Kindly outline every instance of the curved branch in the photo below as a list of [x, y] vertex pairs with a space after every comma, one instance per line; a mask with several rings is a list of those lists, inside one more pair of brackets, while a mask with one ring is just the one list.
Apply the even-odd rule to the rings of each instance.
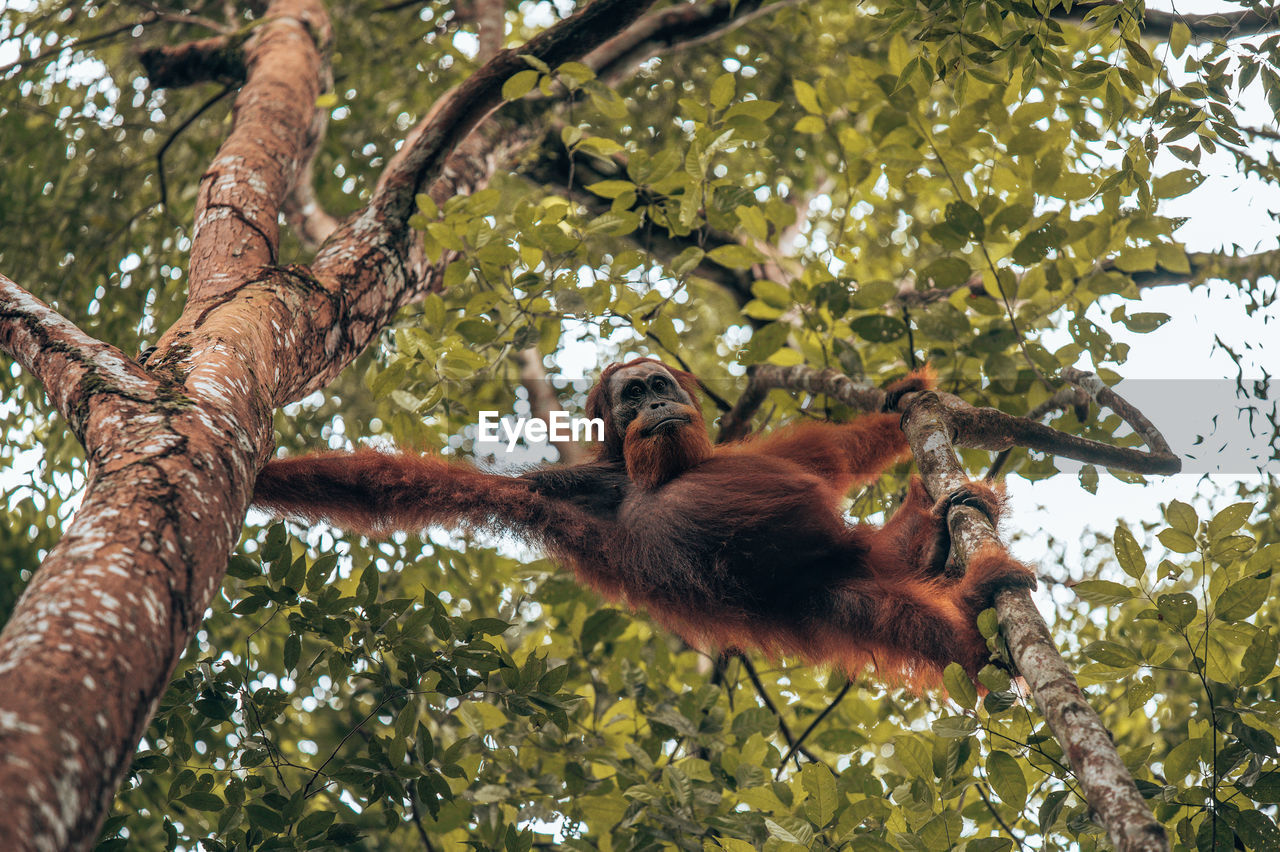
[[1063, 379], [1086, 392], [1100, 405], [1106, 406], [1121, 417], [1147, 445], [1153, 455], [1173, 456], [1172, 450], [1159, 430], [1135, 407], [1102, 382], [1096, 374], [1074, 368], [1064, 368], [1060, 374]]
[[705, 4], [682, 4], [645, 16], [624, 32], [607, 41], [583, 60], [601, 78], [612, 83], [644, 61], [660, 53], [702, 45], [754, 19], [796, 2], [796, 0], [719, 0]]
[[[1106, 826], [1113, 844], [1121, 852], [1167, 852], [1168, 842], [1163, 827], [1155, 820], [1118, 753], [1109, 733], [1086, 699], [1056, 647], [1028, 591], [1021, 589], [1008, 589], [998, 594], [994, 603], [1000, 627], [1018, 672], [1023, 676], [1046, 721], [1061, 745], [1089, 804]], [[969, 483], [950, 439], [955, 430], [953, 410], [932, 391], [911, 395], [906, 401], [903, 428], [929, 493], [936, 499]], [[981, 548], [1003, 547], [988, 517], [972, 507], [960, 505], [952, 507], [948, 520], [961, 562]]]
[[412, 211], [414, 195], [438, 177], [449, 154], [494, 110], [502, 104], [501, 86], [513, 75], [530, 67], [523, 56], [532, 56], [552, 67], [580, 57], [635, 20], [654, 0], [596, 0], [577, 13], [536, 36], [520, 47], [501, 51], [438, 103], [431, 120], [387, 165], [374, 196], [367, 209], [369, 214], [385, 228], [400, 230]]
[[[970, 448], [999, 451], [1018, 446], [1063, 456], [1084, 462], [1145, 474], [1171, 474], [1181, 471], [1181, 460], [1171, 452], [1166, 441], [1149, 421], [1112, 391], [1105, 388], [1094, 397], [1121, 415], [1147, 443], [1150, 452], [1111, 445], [1062, 432], [1030, 418], [1011, 415], [993, 408], [973, 406], [955, 395], [942, 393], [957, 445]], [[825, 395], [862, 411], [879, 411], [884, 401], [884, 392], [867, 382], [856, 381], [834, 369], [818, 370], [805, 366], [780, 367], [766, 364], [750, 368], [748, 390], [742, 413], [732, 412], [726, 418], [733, 430], [745, 429], [741, 416], [754, 409], [769, 389], [779, 388]], [[1089, 393], [1097, 377], [1074, 370], [1063, 370], [1063, 379], [1078, 383]]]

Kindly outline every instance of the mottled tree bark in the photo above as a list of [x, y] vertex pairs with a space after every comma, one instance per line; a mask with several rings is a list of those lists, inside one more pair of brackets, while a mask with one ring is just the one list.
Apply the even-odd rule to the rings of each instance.
[[[0, 850], [89, 849], [143, 731], [221, 581], [246, 513], [256, 472], [272, 450], [271, 412], [331, 381], [431, 276], [409, 275], [409, 215], [414, 192], [432, 184], [463, 140], [501, 101], [501, 83], [524, 64], [515, 51], [502, 51], [446, 100], [392, 164], [369, 207], [335, 228], [322, 221], [316, 234], [330, 231], [311, 268], [277, 267], [279, 215], [290, 196], [304, 208], [310, 193], [293, 191], [305, 179], [322, 121], [314, 106], [326, 83], [330, 25], [320, 0], [275, 0], [244, 50], [245, 81], [236, 99], [233, 128], [200, 182], [185, 310], [142, 364], [87, 336], [9, 279], [0, 276], [0, 346], [36, 377], [87, 449], [88, 481], [83, 501], [64, 538], [45, 559], [0, 637]], [[634, 0], [599, 0], [518, 48], [554, 65], [579, 57], [629, 25], [650, 4]]]

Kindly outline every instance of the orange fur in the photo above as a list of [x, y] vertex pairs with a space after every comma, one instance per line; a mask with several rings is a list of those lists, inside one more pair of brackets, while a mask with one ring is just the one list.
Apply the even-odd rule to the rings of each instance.
[[[865, 415], [848, 424], [809, 424], [780, 431], [766, 438], [713, 448], [699, 411], [667, 389], [663, 409], [690, 418], [687, 424], [656, 423], [646, 435], [637, 416], [625, 424], [614, 423], [614, 411], [635, 410], [610, 397], [610, 378], [622, 368], [656, 362], [642, 359], [607, 368], [588, 398], [587, 414], [605, 419], [606, 439], [592, 464], [533, 472], [517, 478], [492, 475], [432, 457], [358, 451], [270, 462], [258, 481], [255, 503], [264, 508], [373, 534], [456, 522], [506, 530], [536, 542], [572, 565], [579, 577], [604, 594], [648, 609], [658, 620], [700, 648], [751, 648], [839, 665], [852, 674], [870, 662], [887, 678], [921, 684], [934, 683], [951, 660], [975, 676], [988, 655], [974, 621], [1001, 588], [1034, 586], [1031, 572], [997, 547], [975, 553], [962, 580], [946, 576], [948, 501], [932, 501], [916, 476], [902, 506], [883, 527], [848, 524], [843, 515], [843, 495], [852, 484], [869, 482], [909, 452], [895, 413]], [[984, 484], [971, 483], [964, 496], [998, 521], [1002, 496]], [[890, 386], [890, 399], [934, 386], [927, 367]], [[697, 384], [691, 373], [665, 368], [690, 399], [696, 400]]]

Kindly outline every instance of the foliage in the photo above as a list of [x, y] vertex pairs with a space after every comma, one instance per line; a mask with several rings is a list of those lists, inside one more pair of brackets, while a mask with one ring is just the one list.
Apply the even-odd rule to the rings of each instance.
[[[553, 69], [533, 63], [506, 83], [505, 131], [530, 123], [546, 130], [518, 171], [497, 175], [488, 189], [438, 204], [423, 194], [413, 221], [431, 257], [448, 263], [444, 290], [405, 310], [376, 346], [331, 387], [278, 418], [279, 443], [293, 451], [372, 438], [467, 453], [475, 411], [523, 402], [511, 353], [534, 347], [554, 366], [580, 337], [608, 359], [633, 352], [679, 356], [730, 401], [748, 363], [809, 363], [882, 379], [926, 358], [968, 400], [1022, 415], [1049, 397], [1048, 376], [1084, 357], [1111, 380], [1133, 340], [1168, 317], [1129, 309], [1147, 273], [1195, 274], [1161, 202], [1196, 188], [1203, 155], [1224, 150], [1263, 181], [1277, 179], [1275, 163], [1252, 150], [1232, 103], [1246, 89], [1278, 102], [1277, 37], [1207, 44], [1178, 22], [1163, 42], [1141, 36], [1137, 3], [1102, 5], [1072, 24], [1048, 3], [886, 3], [876, 8], [833, 2], [787, 4], [709, 44], [661, 56], [614, 86], [576, 62]], [[279, 525], [248, 530], [218, 599], [151, 724], [103, 837], [103, 848], [406, 848], [529, 850], [535, 842], [586, 850], [907, 849], [1095, 848], [1106, 844], [1038, 711], [997, 673], [982, 694], [952, 674], [949, 697], [913, 694], [789, 663], [751, 659], [770, 710], [740, 658], [715, 664], [638, 615], [603, 605], [561, 570], [507, 543], [435, 534], [376, 543], [319, 532], [299, 539]], [[1181, 849], [1278, 848], [1280, 711], [1277, 612], [1271, 593], [1280, 532], [1274, 494], [1250, 493], [1201, 522], [1192, 506], [1171, 502], [1160, 530], [1119, 527], [1073, 596], [1052, 592], [1050, 621], [1151, 803]], [[0, 266], [94, 335], [134, 352], [149, 346], [179, 311], [195, 188], [225, 131], [232, 99], [215, 85], [157, 92], [139, 74], [129, 42], [107, 38], [19, 70], [0, 85]], [[393, 10], [334, 3], [337, 79], [316, 192], [335, 215], [356, 208], [403, 133], [474, 66], [448, 3]], [[79, 447], [50, 418], [39, 389], [15, 371], [0, 373], [6, 464], [38, 449], [43, 461], [11, 494], [0, 538], [0, 613], [55, 540], [83, 478]], [[87, 38], [137, 18], [130, 3], [5, 10], [0, 35], [30, 57], [42, 37]], [[157, 20], [144, 27], [146, 43], [174, 43], [207, 33], [185, 21]], [[1054, 459], [1015, 452], [1005, 470], [1031, 480], [1056, 475]], [[773, 395], [774, 421], [844, 411]], [[902, 472], [853, 502], [858, 517], [886, 508]], [[1063, 415], [1062, 429], [1121, 443], [1112, 415], [1082, 425]], [[534, 33], [532, 4], [510, 5], [511, 43]], [[546, 157], [568, 165], [556, 185], [528, 179]], [[185, 9], [217, 17], [222, 3], [186, 3]], [[280, 261], [306, 261], [304, 249], [289, 243]], [[1079, 573], [1045, 561], [1048, 579]]]

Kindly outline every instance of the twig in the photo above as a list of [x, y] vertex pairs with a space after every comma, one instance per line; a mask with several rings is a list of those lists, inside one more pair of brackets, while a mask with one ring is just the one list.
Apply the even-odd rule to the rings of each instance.
[[1004, 831], [1015, 843], [1019, 849], [1025, 850], [1022, 838], [1019, 837], [1001, 816], [990, 799], [983, 784], [980, 783], [975, 785], [982, 800], [990, 813]]
[[690, 367], [683, 357], [669, 347], [657, 336], [650, 332], [646, 332], [646, 337], [653, 341], [665, 352], [678, 363], [681, 369], [694, 375], [700, 390], [721, 412], [728, 411], [731, 407], [727, 401], [708, 386]]
[[167, 183], [165, 175], [164, 160], [167, 151], [182, 133], [204, 113], [233, 91], [233, 87], [227, 86], [206, 101], [187, 118], [180, 123], [168, 137], [157, 153], [156, 157], [158, 185], [160, 202], [166, 213], [170, 212], [167, 196]]
[[0, 78], [16, 68], [35, 64], [69, 50], [75, 50], [113, 37], [132, 30], [139, 26], [145, 26], [158, 20], [158, 15], [154, 13], [142, 16], [139, 20], [113, 28], [109, 30], [66, 43], [54, 45], [29, 58], [19, 59], [0, 67]]
[[741, 439], [749, 433], [751, 419], [767, 397], [769, 389], [762, 383], [755, 380], [757, 365], [752, 365], [748, 370], [748, 384], [731, 410], [721, 418], [717, 443], [727, 443]]
[[[738, 657], [742, 666], [763, 704], [776, 718], [780, 730], [789, 747], [788, 758], [798, 751], [814, 763], [821, 762], [818, 757], [813, 754], [797, 742], [785, 720], [760, 679], [751, 661], [743, 654], [739, 653]], [[778, 769], [781, 771], [782, 763]]]
[[571, 16], [534, 37], [519, 48], [501, 51], [433, 107], [433, 119], [391, 159], [383, 173], [368, 208], [374, 218], [399, 226], [410, 214], [415, 194], [439, 176], [446, 158], [489, 114], [503, 103], [501, 91], [504, 84], [512, 75], [529, 67], [523, 56], [531, 56], [553, 67], [595, 48], [641, 15], [654, 0], [596, 0]]

